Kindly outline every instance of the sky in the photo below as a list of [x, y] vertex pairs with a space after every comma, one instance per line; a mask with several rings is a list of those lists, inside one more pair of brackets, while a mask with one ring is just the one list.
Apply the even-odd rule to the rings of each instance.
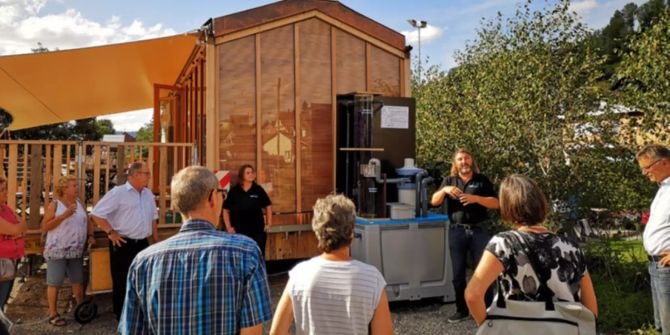
[[[222, 16], [267, 4], [275, 1], [245, 0], [193, 0], [189, 1], [145, 0], [0, 0], [0, 55], [29, 53], [41, 43], [43, 47], [60, 50], [106, 44], [110, 44], [184, 33], [198, 28], [210, 18]], [[454, 55], [455, 50], [463, 50], [467, 42], [476, 39], [476, 31], [481, 25], [482, 19], [493, 19], [498, 12], [509, 18], [522, 0], [420, 0], [408, 1], [386, 0], [341, 0], [344, 5], [406, 36], [406, 44], [414, 46], [413, 57], [418, 55], [418, 31], [408, 23], [408, 19], [427, 21], [427, 27], [421, 30], [421, 55], [423, 62], [439, 65], [445, 70], [455, 66]], [[572, 0], [571, 7], [589, 28], [598, 29], [606, 25], [615, 10], [623, 8], [626, 3], [633, 2], [640, 4], [645, 0]], [[135, 131], [151, 120], [151, 112], [146, 110], [101, 117], [111, 119], [117, 131]], [[536, 6], [552, 6], [557, 0], [534, 0]]]

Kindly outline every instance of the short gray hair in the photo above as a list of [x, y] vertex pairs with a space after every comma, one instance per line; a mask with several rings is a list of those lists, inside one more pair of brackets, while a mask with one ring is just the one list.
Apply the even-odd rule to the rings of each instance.
[[145, 162], [141, 161], [136, 161], [128, 165], [128, 174], [126, 174], [130, 176], [138, 172], [142, 170], [142, 169], [146, 164]]
[[184, 214], [186, 214], [199, 208], [202, 204], [210, 195], [212, 191], [218, 189], [218, 181], [215, 175], [209, 170], [200, 166], [190, 166], [181, 170], [173, 176], [171, 183], [171, 203], [174, 209]]
[[641, 159], [639, 158], [645, 157], [649, 159], [667, 159], [670, 163], [670, 151], [665, 146], [658, 144], [653, 144], [643, 147], [636, 155], [636, 159]]
[[313, 208], [314, 214], [312, 221], [312, 228], [317, 238], [319, 250], [323, 252], [330, 252], [348, 246], [352, 241], [356, 207], [351, 200], [342, 195], [329, 195], [327, 197], [317, 200]]

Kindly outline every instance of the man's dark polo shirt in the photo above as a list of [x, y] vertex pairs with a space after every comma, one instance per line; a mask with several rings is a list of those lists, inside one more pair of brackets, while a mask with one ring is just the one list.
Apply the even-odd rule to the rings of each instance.
[[[487, 212], [487, 208], [479, 204], [472, 204], [465, 206], [461, 203], [459, 199], [455, 199], [446, 194], [445, 199], [447, 203], [447, 214], [451, 223], [470, 224], [475, 224], [484, 221], [488, 219]], [[462, 179], [458, 176], [449, 176], [445, 177], [439, 189], [441, 189], [447, 186], [456, 186], [465, 193], [486, 197], [497, 197], [493, 185], [487, 177], [482, 174], [475, 173], [468, 183], [464, 183]]]

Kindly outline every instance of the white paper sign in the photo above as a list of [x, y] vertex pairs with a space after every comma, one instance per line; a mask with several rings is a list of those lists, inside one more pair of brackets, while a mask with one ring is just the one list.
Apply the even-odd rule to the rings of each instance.
[[409, 107], [405, 106], [383, 106], [381, 113], [381, 128], [405, 129], [409, 129]]

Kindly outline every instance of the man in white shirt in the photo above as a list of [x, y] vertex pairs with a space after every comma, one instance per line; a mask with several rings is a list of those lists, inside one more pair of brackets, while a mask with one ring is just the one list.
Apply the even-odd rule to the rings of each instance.
[[135, 256], [149, 245], [147, 238], [151, 236], [154, 244], [159, 241], [157, 226], [158, 213], [153, 193], [147, 187], [151, 173], [148, 167], [144, 162], [139, 161], [131, 164], [128, 169], [127, 183], [113, 188], [95, 205], [91, 214], [92, 220], [107, 234], [109, 241], [110, 261], [113, 289], [113, 310], [118, 322], [122, 311], [125, 294], [128, 271], [131, 263]]
[[636, 155], [637, 160], [643, 174], [653, 182], [659, 183], [659, 189], [651, 205], [649, 219], [643, 234], [643, 243], [650, 262], [649, 269], [650, 274], [654, 312], [655, 328], [662, 330], [662, 335], [670, 335], [670, 285], [670, 150], [663, 146], [655, 144], [644, 147]]

